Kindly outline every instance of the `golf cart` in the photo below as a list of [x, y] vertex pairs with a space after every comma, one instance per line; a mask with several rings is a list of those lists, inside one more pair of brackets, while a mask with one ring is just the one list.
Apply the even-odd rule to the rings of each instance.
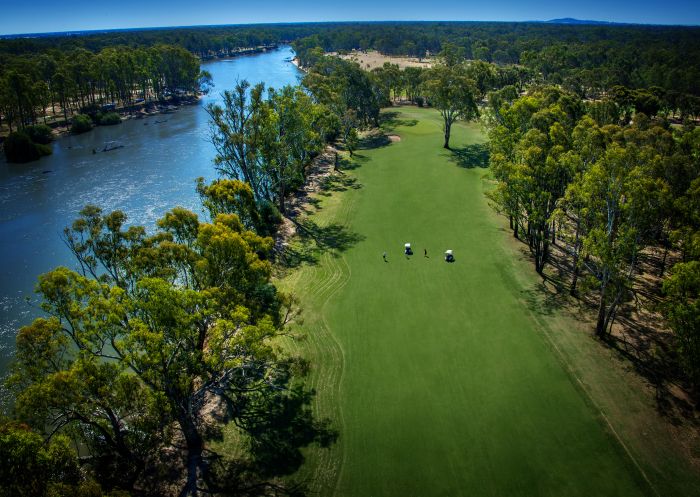
[[454, 260], [453, 251], [451, 250], [446, 250], [445, 255], [445, 261], [448, 262], [454, 262], [455, 258]]
[[413, 254], [410, 243], [405, 243], [405, 252], [404, 250], [405, 255], [413, 255]]

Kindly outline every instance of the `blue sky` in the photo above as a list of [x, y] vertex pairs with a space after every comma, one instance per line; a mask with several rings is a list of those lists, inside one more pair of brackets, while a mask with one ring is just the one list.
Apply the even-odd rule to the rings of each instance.
[[576, 2], [565, 0], [443, 0], [435, 3], [422, 0], [354, 0], [341, 2], [310, 0], [295, 1], [275, 0], [249, 1], [231, 0], [207, 0], [200, 3], [189, 0], [0, 0], [0, 34], [185, 25], [320, 21], [389, 20], [482, 20], [509, 21], [542, 20], [565, 17], [624, 22], [664, 24], [700, 24], [700, 2], [695, 0], [580, 0]]

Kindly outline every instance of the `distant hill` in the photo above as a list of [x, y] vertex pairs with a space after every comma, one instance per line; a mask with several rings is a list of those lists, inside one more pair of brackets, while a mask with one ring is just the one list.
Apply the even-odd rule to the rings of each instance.
[[583, 20], [572, 18], [560, 18], [546, 21], [542, 21], [545, 23], [552, 24], [560, 24], [583, 25], [613, 25], [628, 24], [626, 23], [622, 23], [607, 21], [587, 20]]

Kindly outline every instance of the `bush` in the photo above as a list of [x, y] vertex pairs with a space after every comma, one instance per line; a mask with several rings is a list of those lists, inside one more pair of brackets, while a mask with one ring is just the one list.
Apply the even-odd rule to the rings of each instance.
[[258, 210], [260, 218], [260, 226], [257, 233], [262, 236], [269, 236], [274, 235], [279, 225], [282, 221], [282, 217], [279, 211], [275, 205], [268, 201], [261, 201], [258, 206]]
[[34, 143], [26, 132], [21, 131], [11, 133], [6, 139], [4, 143], [4, 151], [7, 161], [13, 163], [24, 163], [37, 160], [43, 156], [51, 154], [51, 148], [46, 145]]
[[424, 106], [424, 98], [421, 96], [417, 96], [415, 99], [415, 102], [419, 108]]
[[114, 112], [110, 112], [101, 116], [98, 121], [100, 125], [115, 125], [121, 123], [121, 119], [118, 113]]
[[48, 126], [43, 124], [38, 124], [40, 125], [28, 126], [24, 130], [32, 141], [37, 144], [41, 144], [46, 145], [50, 143], [53, 139], [52, 129]]
[[80, 114], [73, 117], [72, 121], [71, 132], [75, 134], [83, 133], [89, 131], [92, 127], [92, 121], [89, 115]]

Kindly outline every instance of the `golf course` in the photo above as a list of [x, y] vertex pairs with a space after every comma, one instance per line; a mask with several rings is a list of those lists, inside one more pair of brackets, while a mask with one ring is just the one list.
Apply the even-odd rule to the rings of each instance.
[[[508, 235], [484, 195], [490, 184], [484, 156], [484, 135], [477, 124], [461, 124], [453, 130], [453, 153], [441, 148], [440, 116], [434, 111], [411, 107], [385, 114], [384, 132], [395, 134], [394, 140], [377, 140], [359, 150], [342, 172], [329, 179], [306, 211], [304, 234], [293, 246], [299, 261], [281, 283], [301, 299], [305, 339], [295, 345], [312, 362], [317, 414], [330, 419], [340, 436], [332, 448], [308, 453], [311, 485], [318, 495], [355, 496], [513, 496], [517, 495], [588, 496], [656, 495], [642, 471], [568, 373], [522, 298], [517, 272], [524, 268], [507, 248]], [[444, 251], [454, 250], [455, 263], [445, 263]], [[409, 257], [402, 250], [409, 241], [415, 254]]]

